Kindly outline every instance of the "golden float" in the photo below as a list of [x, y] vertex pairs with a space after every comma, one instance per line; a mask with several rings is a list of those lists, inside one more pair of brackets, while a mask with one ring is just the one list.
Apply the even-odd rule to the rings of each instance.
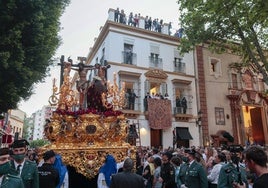
[[[136, 151], [135, 147], [126, 142], [128, 121], [120, 110], [124, 104], [124, 83], [122, 86], [121, 91], [116, 83], [116, 76], [114, 73], [114, 82], [112, 86], [108, 81], [106, 88], [106, 92], [101, 92], [99, 97], [100, 97], [102, 111], [97, 108], [88, 105], [85, 109], [77, 109], [79, 105], [75, 98], [74, 92], [71, 87], [72, 85], [70, 81], [69, 71], [64, 71], [64, 81], [58, 93], [57, 92], [57, 87], [55, 87], [55, 79], [53, 82], [53, 95], [49, 98], [54, 100], [49, 101], [49, 104], [58, 106], [57, 107], [56, 111], [54, 111], [50, 120], [45, 126], [45, 136], [52, 143], [42, 148], [43, 152], [52, 148], [57, 153], [61, 155], [64, 163], [75, 168], [77, 172], [90, 179], [95, 177], [98, 173], [99, 169], [104, 163], [106, 155], [110, 154], [114, 156], [117, 162], [121, 162], [128, 156], [135, 160]], [[92, 92], [92, 88], [88, 87], [88, 92]], [[111, 97], [111, 102], [107, 102], [109, 97]], [[90, 83], [91, 87], [94, 83]]]

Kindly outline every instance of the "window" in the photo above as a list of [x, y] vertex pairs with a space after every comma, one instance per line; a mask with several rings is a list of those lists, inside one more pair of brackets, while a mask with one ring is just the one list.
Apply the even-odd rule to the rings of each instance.
[[150, 63], [155, 64], [153, 65], [158, 65], [156, 64], [160, 63], [159, 54], [151, 53], [150, 56]]
[[225, 119], [224, 112], [224, 108], [215, 107], [215, 117], [216, 125], [225, 125]]
[[174, 89], [175, 90], [174, 105], [174, 114], [186, 114], [187, 112], [188, 105], [188, 101], [186, 91], [184, 87], [186, 86], [181, 86], [177, 85]]
[[232, 76], [232, 88], [234, 89], [238, 89], [238, 85], [237, 74], [232, 73], [231, 78]]
[[151, 98], [160, 99], [166, 99], [170, 100], [170, 93], [169, 95], [167, 85], [165, 81], [166, 80], [160, 80], [156, 81], [148, 79], [148, 80], [145, 81], [144, 86], [145, 86], [144, 91], [144, 96], [143, 103], [144, 111], [147, 111], [148, 109], [148, 102], [147, 100], [149, 94]]
[[163, 65], [162, 64], [162, 58], [158, 57], [160, 56], [160, 53], [159, 46], [155, 45], [151, 45], [150, 48], [150, 57], [149, 55], [150, 64], [149, 66], [154, 68], [158, 68], [162, 69]]
[[260, 79], [259, 77], [258, 81], [259, 79], [258, 83], [259, 87], [259, 91], [262, 92], [266, 89], [265, 88], [264, 84], [263, 79]]
[[124, 105], [123, 109], [131, 110], [140, 111], [140, 84], [139, 79], [140, 78], [129, 75], [130, 76], [124, 75], [120, 75], [120, 86], [124, 81], [125, 89], [125, 98]]
[[148, 80], [146, 81], [145, 82], [145, 96], [147, 92], [149, 92], [151, 96], [151, 97], [155, 97], [157, 95], [160, 99], [164, 97], [166, 93], [167, 94], [168, 94], [167, 91], [167, 84], [164, 82], [160, 83], [162, 82], [152, 82]]
[[174, 63], [173, 61], [174, 65], [174, 72], [186, 73], [185, 72], [185, 63], [182, 62], [182, 57], [180, 56], [180, 52], [176, 49], [174, 49]]
[[133, 64], [133, 45], [125, 43], [124, 46], [123, 56], [124, 58], [123, 57], [124, 61], [122, 61], [126, 64]]
[[185, 63], [183, 63], [181, 58], [176, 58], [175, 56], [174, 61], [174, 71], [176, 72], [185, 73]]
[[220, 76], [221, 76], [222, 72], [221, 71], [221, 63], [219, 59], [213, 58], [209, 58], [209, 63], [210, 75], [216, 76], [214, 77], [217, 78]]
[[250, 72], [251, 71], [246, 71], [242, 76], [243, 84], [245, 89], [252, 90], [253, 88], [253, 78]]

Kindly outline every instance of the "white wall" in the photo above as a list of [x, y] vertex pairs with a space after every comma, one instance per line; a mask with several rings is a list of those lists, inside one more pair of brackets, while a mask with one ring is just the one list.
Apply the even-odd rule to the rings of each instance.
[[[168, 92], [171, 99], [172, 107], [173, 110], [173, 86], [172, 79], [178, 79], [191, 81], [190, 87], [192, 98], [192, 112], [193, 116], [197, 116], [197, 108], [195, 74], [193, 52], [186, 54], [182, 57], [182, 62], [186, 64], [186, 74], [174, 74], [174, 49], [177, 49], [178, 41], [162, 37], [135, 32], [135, 30], [121, 30], [115, 26], [111, 26], [110, 31], [102, 42], [97, 50], [96, 54], [90, 54], [93, 56], [91, 64], [95, 64], [96, 57], [101, 58], [102, 54], [102, 49], [105, 48], [105, 59], [109, 62], [120, 63], [117, 65], [113, 65], [108, 70], [107, 78], [113, 84], [113, 72], [118, 73], [120, 70], [129, 72], [140, 73], [140, 88], [141, 90], [139, 99], [141, 104], [143, 104], [144, 92], [144, 83], [146, 78], [144, 74], [148, 71], [149, 64], [150, 48], [151, 44], [159, 46], [160, 58], [162, 57], [163, 69], [168, 75], [166, 82], [168, 86]], [[186, 122], [176, 121], [173, 117], [172, 122], [172, 127], [163, 131], [163, 147], [166, 148], [173, 145], [173, 129], [177, 127], [188, 127], [193, 139], [194, 140], [190, 140], [190, 145], [200, 145], [200, 140], [198, 128], [195, 124], [195, 119], [189, 121], [192, 122]], [[133, 44], [133, 53], [137, 54], [137, 65], [138, 69], [134, 66], [122, 66], [123, 60], [122, 51], [124, 51], [124, 43]], [[137, 118], [139, 119], [140, 129], [142, 129], [141, 136], [141, 145], [146, 146], [150, 146], [150, 128], [144, 115], [141, 115]], [[119, 79], [117, 76], [117, 84]]]

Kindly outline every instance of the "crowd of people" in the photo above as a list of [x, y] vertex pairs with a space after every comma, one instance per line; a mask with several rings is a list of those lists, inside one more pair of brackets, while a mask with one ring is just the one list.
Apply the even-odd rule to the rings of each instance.
[[[139, 21], [141, 17], [140, 13], [137, 14], [133, 14], [133, 12], [130, 12], [128, 16], [126, 14], [122, 8], [121, 11], [118, 7], [115, 11], [114, 16], [114, 21], [122, 24], [126, 24], [130, 26], [139, 27]], [[145, 20], [144, 29], [161, 33], [163, 26], [163, 19], [157, 19], [159, 18], [152, 19], [152, 17], [146, 16], [145, 15], [144, 22]], [[171, 35], [172, 24], [170, 21], [168, 25], [168, 30], [169, 30], [168, 34]]]
[[[97, 179], [97, 188], [104, 188], [177, 188], [263, 188], [268, 186], [267, 151], [262, 146], [254, 145], [244, 148], [239, 145], [231, 145], [223, 148], [204, 147], [178, 148], [174, 149], [170, 147], [166, 149], [142, 147], [137, 152], [136, 161], [126, 156], [124, 162], [117, 162], [112, 154], [107, 154], [104, 164], [100, 167]], [[45, 151], [41, 159], [38, 159], [35, 151], [27, 149], [28, 142], [25, 140], [15, 140], [10, 148], [0, 148], [0, 188], [11, 188], [69, 188], [69, 180], [67, 167], [62, 163], [61, 156], [57, 154], [52, 150]]]
[[198, 147], [184, 148], [178, 148], [174, 150], [171, 148], [164, 150], [144, 148], [137, 156], [137, 169], [136, 173], [143, 177], [146, 188], [218, 188], [247, 188], [259, 188], [268, 186], [267, 152], [263, 147], [255, 145], [249, 147], [245, 149], [239, 145], [232, 145], [228, 147], [218, 148], [209, 147], [203, 148]]

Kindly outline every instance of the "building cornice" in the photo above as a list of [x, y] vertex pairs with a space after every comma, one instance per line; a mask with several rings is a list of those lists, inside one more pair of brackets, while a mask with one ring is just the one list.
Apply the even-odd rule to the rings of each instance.
[[109, 32], [115, 32], [123, 34], [127, 34], [129, 36], [136, 36], [136, 37], [148, 39], [152, 41], [164, 43], [171, 45], [177, 46], [179, 43], [180, 39], [177, 37], [168, 35], [153, 31], [146, 30], [142, 28], [135, 27], [107, 20], [102, 28], [100, 33], [89, 53], [87, 59], [86, 64], [88, 64], [93, 61], [92, 60], [95, 55], [105, 39]]

